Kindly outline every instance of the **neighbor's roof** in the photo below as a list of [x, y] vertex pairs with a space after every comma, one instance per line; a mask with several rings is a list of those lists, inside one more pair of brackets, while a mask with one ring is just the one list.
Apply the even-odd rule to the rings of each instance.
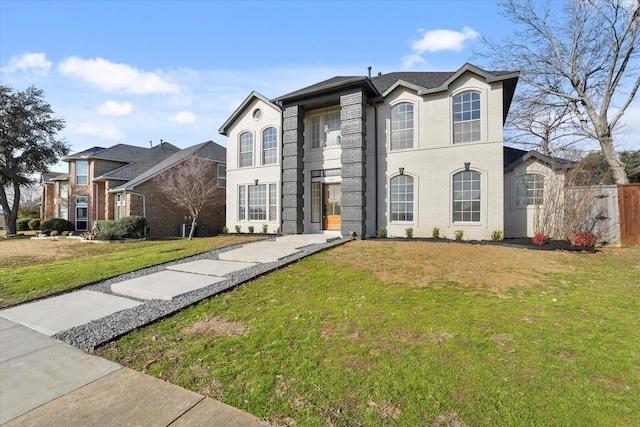
[[95, 159], [106, 160], [129, 163], [142, 159], [148, 154], [149, 150], [152, 150], [157, 147], [175, 151], [179, 150], [178, 148], [167, 142], [161, 142], [158, 146], [149, 148], [124, 144], [118, 144], [108, 148], [98, 147], [93, 147], [78, 153], [73, 154], [64, 158], [64, 161], [76, 160]]
[[109, 191], [112, 192], [131, 191], [137, 186], [172, 168], [181, 163], [190, 157], [194, 157], [206, 159], [222, 164], [226, 163], [226, 149], [212, 141], [208, 141], [179, 151], [127, 182]]
[[510, 147], [504, 147], [504, 159], [505, 171], [512, 171], [520, 164], [530, 159], [533, 159], [547, 164], [553, 169], [569, 169], [574, 167], [577, 165], [575, 162], [560, 158], [545, 155], [536, 151], [526, 151], [517, 149]]
[[[162, 144], [149, 148], [142, 148], [143, 151], [137, 152], [135, 159], [131, 159], [130, 162], [119, 168], [109, 171], [102, 175], [95, 178], [97, 181], [109, 179], [114, 180], [130, 180], [136, 177], [164, 160], [180, 150], [176, 147], [168, 143], [164, 142]], [[101, 156], [100, 159], [105, 160]]]
[[44, 183], [48, 183], [48, 182], [52, 183], [56, 181], [62, 181], [67, 180], [69, 175], [68, 173], [58, 172], [46, 172], [41, 175], [41, 182]]

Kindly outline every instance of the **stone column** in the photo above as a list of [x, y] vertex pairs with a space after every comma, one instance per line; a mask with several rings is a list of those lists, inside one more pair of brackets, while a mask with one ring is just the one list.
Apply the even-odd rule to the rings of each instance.
[[341, 231], [343, 236], [349, 236], [355, 233], [357, 238], [364, 238], [366, 230], [366, 150], [366, 125], [365, 96], [360, 89], [343, 95], [340, 99], [341, 111], [341, 146], [342, 150], [341, 159], [342, 167], [341, 171], [342, 183], [342, 222]]
[[304, 233], [303, 213], [304, 201], [303, 197], [304, 193], [304, 165], [303, 161], [304, 151], [304, 109], [297, 105], [286, 108], [283, 112], [282, 187], [281, 195], [282, 199], [282, 234], [300, 234]]

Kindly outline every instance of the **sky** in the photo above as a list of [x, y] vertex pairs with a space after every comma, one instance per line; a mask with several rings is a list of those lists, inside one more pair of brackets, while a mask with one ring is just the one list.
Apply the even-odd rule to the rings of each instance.
[[[94, 146], [107, 147], [122, 143], [139, 146], [157, 145], [161, 139], [181, 148], [212, 140], [226, 147], [226, 138], [217, 131], [252, 90], [272, 99], [337, 75], [365, 76], [370, 65], [373, 75], [397, 71], [456, 71], [467, 62], [483, 65], [472, 53], [480, 47], [480, 35], [499, 41], [510, 32], [510, 23], [500, 15], [497, 2], [485, 0], [419, 1], [190, 1], [151, 0], [75, 1], [0, 0], [0, 83], [21, 91], [32, 85], [44, 91], [45, 99], [65, 122], [64, 136], [74, 153]], [[625, 115], [627, 134], [618, 141], [621, 149], [638, 149], [637, 136], [640, 132], [640, 107], [637, 99]], [[52, 169], [63, 172], [67, 165], [61, 163]]]

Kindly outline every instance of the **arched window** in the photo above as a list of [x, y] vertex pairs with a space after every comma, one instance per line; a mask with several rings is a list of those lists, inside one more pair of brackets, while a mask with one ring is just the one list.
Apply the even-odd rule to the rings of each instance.
[[542, 175], [534, 174], [526, 174], [516, 178], [516, 205], [519, 206], [531, 206], [529, 205], [542, 206], [544, 199], [544, 178]]
[[398, 221], [409, 222], [413, 221], [414, 193], [414, 181], [413, 177], [406, 175], [400, 175], [390, 179], [390, 221]]
[[481, 218], [481, 174], [474, 171], [464, 171], [458, 173], [453, 176], [453, 222], [479, 222]]
[[402, 103], [395, 106], [391, 109], [391, 150], [399, 150], [413, 148], [414, 124], [414, 108], [412, 104], [406, 103]]
[[264, 165], [277, 163], [277, 132], [275, 127], [271, 127], [264, 130], [262, 134], [262, 146], [263, 150], [262, 161]]
[[250, 132], [245, 132], [240, 135], [240, 139], [239, 154], [240, 158], [239, 167], [247, 167], [253, 165], [253, 134]]
[[470, 91], [459, 94], [453, 98], [453, 139], [454, 143], [459, 143], [480, 141], [481, 137], [480, 130], [480, 93]]

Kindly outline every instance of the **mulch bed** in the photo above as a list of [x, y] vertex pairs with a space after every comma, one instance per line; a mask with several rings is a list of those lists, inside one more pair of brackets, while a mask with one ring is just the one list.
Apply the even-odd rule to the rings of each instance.
[[375, 237], [368, 240], [393, 241], [419, 241], [445, 243], [462, 244], [496, 245], [509, 247], [536, 250], [551, 251], [561, 250], [563, 251], [586, 252], [595, 252], [595, 248], [588, 248], [573, 246], [569, 241], [559, 240], [549, 240], [543, 245], [538, 245], [534, 243], [532, 238], [508, 238], [500, 241], [456, 240], [441, 238], [442, 239], [424, 238], [381, 238]]

